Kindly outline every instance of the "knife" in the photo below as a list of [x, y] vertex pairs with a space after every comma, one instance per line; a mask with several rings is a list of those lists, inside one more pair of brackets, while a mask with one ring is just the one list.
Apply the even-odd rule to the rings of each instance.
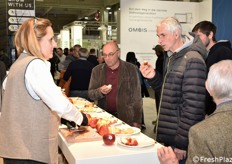
[[86, 130], [84, 127], [78, 126], [78, 128], [77, 128], [73, 126], [68, 122], [66, 123], [68, 130], [69, 130], [73, 132], [81, 132]]

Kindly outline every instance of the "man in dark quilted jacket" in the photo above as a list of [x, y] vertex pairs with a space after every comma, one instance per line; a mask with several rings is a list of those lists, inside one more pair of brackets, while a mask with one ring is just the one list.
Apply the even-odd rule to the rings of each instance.
[[205, 61], [207, 54], [206, 49], [199, 37], [192, 33], [185, 35], [182, 34], [182, 28], [178, 20], [173, 17], [168, 17], [158, 22], [156, 31], [159, 43], [167, 53], [164, 57], [163, 80], [159, 72], [155, 71], [151, 64], [145, 63], [141, 65], [140, 69], [144, 77], [148, 78], [148, 82], [154, 90], [161, 90], [161, 98], [158, 116], [158, 124], [156, 130], [156, 140], [166, 146], [171, 146], [173, 149], [180, 163], [185, 163], [188, 149], [188, 135], [190, 127], [204, 119], [205, 115], [205, 96], [206, 94], [205, 83], [207, 71]]

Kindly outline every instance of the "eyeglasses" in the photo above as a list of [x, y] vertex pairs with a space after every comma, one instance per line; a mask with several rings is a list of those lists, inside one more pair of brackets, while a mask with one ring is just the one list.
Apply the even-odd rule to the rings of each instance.
[[110, 57], [114, 56], [117, 51], [119, 51], [119, 50], [118, 48], [115, 52], [110, 52], [109, 54], [105, 54], [101, 55], [105, 58], [108, 57]]

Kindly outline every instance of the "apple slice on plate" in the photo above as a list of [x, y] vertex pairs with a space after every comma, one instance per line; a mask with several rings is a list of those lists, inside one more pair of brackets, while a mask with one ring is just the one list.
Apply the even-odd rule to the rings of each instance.
[[151, 138], [144, 135], [140, 136], [128, 136], [122, 137], [118, 140], [118, 144], [121, 146], [131, 148], [143, 148], [147, 147], [152, 146], [156, 143], [154, 139]]
[[139, 128], [127, 126], [112, 126], [111, 131], [112, 129], [112, 133], [118, 136], [128, 136], [137, 134], [141, 132], [141, 130]]

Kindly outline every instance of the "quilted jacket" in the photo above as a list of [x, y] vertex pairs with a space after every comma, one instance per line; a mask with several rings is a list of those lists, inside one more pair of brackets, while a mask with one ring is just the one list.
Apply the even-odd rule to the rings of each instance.
[[160, 109], [158, 115], [158, 125], [156, 131], [156, 139], [157, 141], [166, 145], [170, 145], [183, 150], [187, 150], [188, 144], [188, 136], [189, 128], [198, 122], [204, 119], [205, 113], [205, 93], [206, 95], [205, 83], [207, 71], [205, 61], [207, 52], [204, 46], [198, 37], [191, 33], [189, 37], [186, 36], [184, 45], [179, 49], [179, 51], [165, 57], [164, 62], [164, 67], [163, 78], [161, 78], [159, 73], [156, 72], [156, 76], [152, 79], [147, 80], [154, 90], [161, 90], [161, 100]]

